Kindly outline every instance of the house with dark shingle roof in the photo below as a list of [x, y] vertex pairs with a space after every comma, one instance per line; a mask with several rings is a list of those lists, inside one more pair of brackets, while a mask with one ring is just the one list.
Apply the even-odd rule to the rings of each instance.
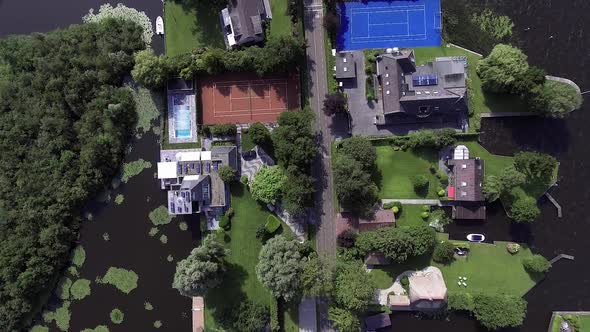
[[221, 18], [226, 47], [231, 48], [238, 46], [247, 46], [263, 42], [265, 37], [265, 27], [267, 20], [272, 19], [272, 14], [269, 0], [228, 0], [228, 6], [221, 11]]
[[376, 124], [383, 124], [393, 123], [397, 120], [417, 120], [424, 119], [434, 116], [441, 116], [459, 118], [466, 116], [468, 110], [466, 77], [466, 59], [459, 57], [437, 57], [432, 61], [420, 66], [416, 65], [414, 51], [410, 49], [393, 49], [388, 53], [382, 54], [376, 58], [377, 78], [377, 88], [382, 107], [382, 114], [377, 113]]
[[485, 198], [483, 192], [483, 182], [485, 169], [484, 165], [484, 161], [478, 158], [469, 158], [469, 153], [467, 147], [460, 145], [455, 148], [454, 159], [448, 159], [446, 163], [450, 170], [449, 185], [447, 189], [449, 199], [453, 199], [453, 203], [452, 215], [453, 219], [485, 219], [486, 215]]
[[223, 166], [228, 166], [236, 170], [238, 166], [236, 146], [215, 146], [209, 151], [187, 150], [179, 150], [173, 154], [166, 152], [166, 156], [158, 165], [158, 178], [161, 182], [161, 188], [168, 191], [167, 196], [167, 205], [170, 215], [189, 214], [202, 212], [216, 216], [221, 215], [229, 205], [229, 192], [227, 184], [223, 182], [217, 172]]

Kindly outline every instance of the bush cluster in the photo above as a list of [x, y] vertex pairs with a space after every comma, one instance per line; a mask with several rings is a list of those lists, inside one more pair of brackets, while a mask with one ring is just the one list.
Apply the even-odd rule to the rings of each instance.
[[402, 226], [394, 228], [383, 228], [378, 230], [360, 233], [357, 237], [356, 242], [356, 247], [361, 255], [365, 255], [370, 252], [377, 251], [382, 253], [387, 257], [398, 263], [404, 262], [409, 258], [422, 255], [430, 252], [435, 244], [435, 232], [429, 227], [425, 225], [421, 226]]
[[528, 272], [533, 273], [544, 273], [548, 271], [551, 266], [551, 265], [548, 260], [544, 257], [540, 255], [532, 255], [534, 256], [524, 258], [522, 261], [524, 267]]
[[442, 242], [437, 244], [434, 249], [433, 256], [433, 260], [439, 263], [447, 264], [453, 261], [454, 257], [454, 250], [455, 246], [451, 242], [447, 241]]

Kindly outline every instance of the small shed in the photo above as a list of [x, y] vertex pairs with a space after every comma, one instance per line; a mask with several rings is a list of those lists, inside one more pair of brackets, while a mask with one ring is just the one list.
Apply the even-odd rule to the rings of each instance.
[[365, 319], [365, 327], [367, 332], [377, 331], [377, 330], [391, 326], [391, 320], [389, 315], [385, 313], [381, 313], [376, 315], [370, 316]]
[[356, 66], [355, 59], [353, 53], [349, 52], [340, 52], [336, 54], [336, 79], [347, 79], [356, 77]]

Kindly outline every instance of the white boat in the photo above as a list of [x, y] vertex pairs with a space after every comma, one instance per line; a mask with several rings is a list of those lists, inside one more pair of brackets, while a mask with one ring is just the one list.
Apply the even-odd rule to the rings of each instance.
[[470, 242], [481, 242], [485, 241], [485, 236], [482, 234], [469, 234], [468, 233], [467, 238]]
[[164, 33], [164, 25], [162, 17], [158, 16], [156, 19], [156, 34], [161, 35], [165, 34]]

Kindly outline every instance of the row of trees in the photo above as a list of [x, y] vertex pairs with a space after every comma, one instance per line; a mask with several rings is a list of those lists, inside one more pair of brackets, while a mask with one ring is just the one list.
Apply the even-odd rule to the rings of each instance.
[[142, 85], [149, 88], [159, 88], [164, 85], [168, 77], [178, 75], [186, 79], [193, 79], [196, 75], [207, 74], [213, 75], [228, 72], [254, 72], [261, 76], [279, 73], [284, 73], [295, 67], [304, 57], [306, 48], [305, 41], [291, 36], [281, 36], [276, 38], [270, 38], [263, 47], [253, 46], [238, 50], [229, 50], [213, 48], [206, 48], [196, 49], [192, 52], [171, 57], [164, 55], [155, 55], [152, 50], [147, 50], [137, 53], [135, 60], [136, 64], [132, 72], [133, 78]]
[[511, 202], [510, 208], [511, 216], [516, 222], [531, 222], [539, 216], [540, 212], [536, 203], [536, 198], [528, 195], [522, 188], [523, 185], [530, 184], [544, 186], [549, 184], [557, 167], [557, 160], [553, 157], [549, 155], [537, 152], [520, 152], [515, 155], [514, 164], [502, 170], [498, 176], [490, 175], [484, 179], [483, 191], [486, 198], [489, 202], [493, 202], [499, 198], [504, 197], [507, 202]]
[[489, 55], [478, 63], [477, 70], [478, 75], [481, 79], [484, 91], [495, 93], [501, 93], [517, 95], [526, 102], [529, 108], [534, 112], [545, 116], [562, 117], [568, 112], [580, 107], [582, 101], [581, 96], [574, 88], [564, 83], [545, 80], [545, 70], [528, 64], [526, 55], [518, 48], [504, 44], [497, 44]]
[[341, 205], [354, 213], [361, 215], [365, 215], [369, 213], [371, 208], [378, 200], [378, 188], [371, 176], [376, 172], [376, 149], [368, 138], [360, 136], [355, 136], [344, 140], [339, 145], [333, 163], [333, 168], [334, 184], [337, 197]]
[[355, 245], [360, 255], [364, 256], [370, 252], [377, 251], [382, 253], [396, 263], [402, 263], [410, 258], [423, 255], [432, 252], [436, 241], [435, 232], [432, 228], [426, 225], [420, 225], [418, 226], [411, 226], [389, 227], [367, 232], [360, 233], [356, 239]]
[[79, 228], [81, 207], [106, 184], [119, 169], [127, 142], [136, 120], [135, 106], [130, 90], [122, 87], [123, 78], [133, 67], [135, 52], [145, 48], [142, 28], [133, 22], [105, 18], [98, 23], [91, 23], [43, 34], [9, 37], [0, 41], [0, 148], [2, 155], [0, 162], [0, 214], [0, 267], [0, 331], [21, 330], [24, 316], [29, 315], [41, 292], [45, 292], [68, 257], [68, 252]]

